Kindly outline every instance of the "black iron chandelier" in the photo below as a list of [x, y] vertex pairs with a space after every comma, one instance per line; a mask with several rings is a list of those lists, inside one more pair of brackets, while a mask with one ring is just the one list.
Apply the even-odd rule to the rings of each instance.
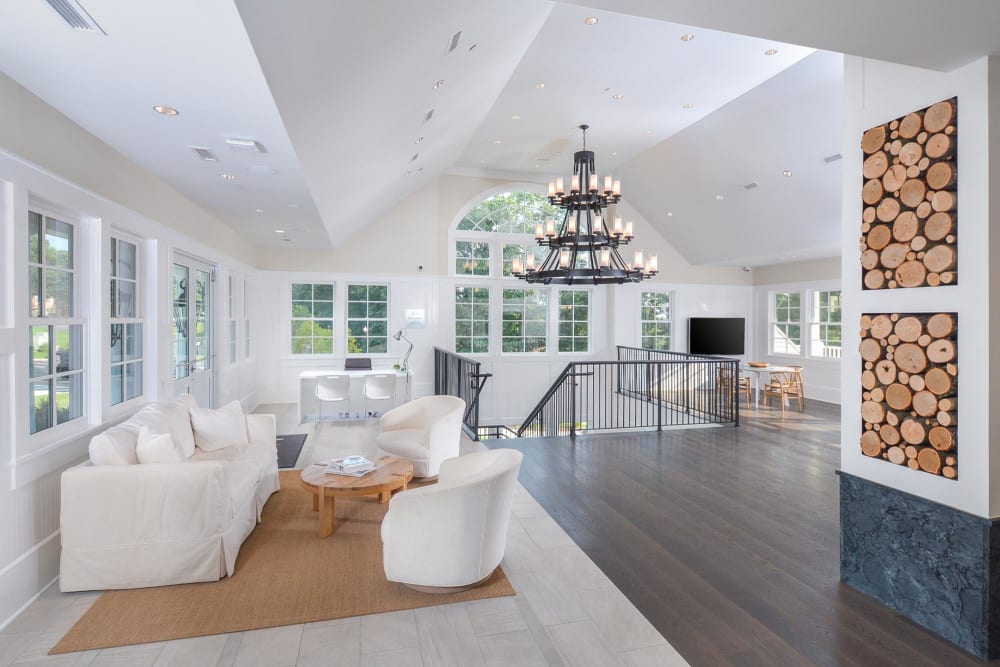
[[631, 266], [623, 260], [617, 249], [633, 241], [633, 224], [630, 220], [623, 225], [621, 217], [616, 217], [610, 225], [602, 213], [610, 204], [617, 204], [621, 198], [621, 182], [607, 175], [602, 185], [595, 171], [594, 152], [586, 150], [586, 132], [589, 125], [580, 125], [583, 135], [583, 149], [575, 153], [569, 192], [565, 192], [564, 179], [559, 178], [548, 184], [548, 202], [566, 210], [558, 229], [554, 218], [536, 225], [536, 244], [550, 249], [547, 257], [536, 268], [534, 255], [529, 251], [524, 261], [515, 257], [512, 267], [513, 274], [529, 283], [582, 284], [637, 283], [658, 273], [656, 255], [644, 260], [642, 250], [636, 250]]

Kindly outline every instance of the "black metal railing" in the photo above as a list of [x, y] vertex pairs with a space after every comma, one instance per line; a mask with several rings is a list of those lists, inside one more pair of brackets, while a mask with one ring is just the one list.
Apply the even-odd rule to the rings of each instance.
[[567, 365], [518, 430], [519, 437], [570, 435], [585, 431], [662, 429], [677, 426], [739, 423], [738, 392], [733, 390], [732, 378], [739, 378], [738, 360], [619, 346], [617, 361], [574, 362]]
[[434, 347], [435, 370], [434, 389], [436, 395], [448, 395], [460, 397], [466, 402], [466, 409], [463, 419], [463, 428], [467, 435], [474, 440], [479, 440], [479, 400], [486, 382], [493, 374], [480, 372], [480, 362], [446, 350]]

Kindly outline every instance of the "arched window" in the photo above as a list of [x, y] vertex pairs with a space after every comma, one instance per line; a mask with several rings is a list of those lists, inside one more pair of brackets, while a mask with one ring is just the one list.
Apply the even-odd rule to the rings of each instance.
[[544, 195], [525, 191], [508, 191], [493, 195], [480, 202], [465, 214], [458, 223], [455, 230], [453, 274], [458, 275], [491, 277], [511, 277], [513, 259], [520, 257], [523, 261], [528, 251], [533, 253], [538, 264], [547, 254], [547, 248], [539, 247], [534, 240], [535, 226], [549, 219], [561, 220], [563, 213], [560, 209], [550, 204]]

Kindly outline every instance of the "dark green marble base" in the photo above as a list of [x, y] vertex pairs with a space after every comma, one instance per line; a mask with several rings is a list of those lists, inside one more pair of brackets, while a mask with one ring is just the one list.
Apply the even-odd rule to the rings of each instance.
[[1000, 528], [995, 521], [979, 517], [839, 471], [840, 479], [840, 560], [842, 581], [981, 658], [1000, 658]]

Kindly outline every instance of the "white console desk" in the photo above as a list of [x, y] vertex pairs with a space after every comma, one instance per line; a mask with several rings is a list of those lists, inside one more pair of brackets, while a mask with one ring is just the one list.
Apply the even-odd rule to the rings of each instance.
[[387, 401], [372, 401], [370, 407], [383, 412], [410, 400], [412, 371], [402, 372], [391, 369], [351, 370], [337, 370], [329, 369], [303, 371], [299, 376], [300, 393], [299, 400], [299, 423], [315, 419], [318, 415], [318, 404], [315, 397], [315, 387], [318, 378], [330, 375], [346, 375], [350, 377], [350, 396], [344, 409], [329, 408], [334, 413], [349, 411], [355, 419], [359, 417], [364, 405], [363, 386], [366, 375], [396, 374], [396, 389], [395, 396], [391, 403]]

